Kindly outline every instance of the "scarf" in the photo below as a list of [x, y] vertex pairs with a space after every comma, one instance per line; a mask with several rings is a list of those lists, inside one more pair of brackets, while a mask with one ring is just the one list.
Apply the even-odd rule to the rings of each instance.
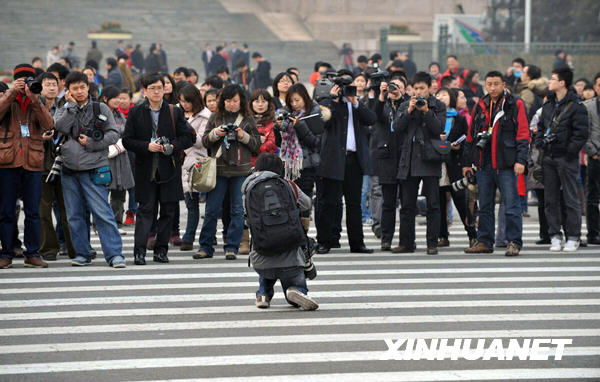
[[452, 127], [453, 122], [458, 113], [457, 112], [454, 108], [450, 108], [446, 113], [446, 121], [445, 125], [444, 134], [445, 134], [447, 138]]
[[[300, 172], [303, 167], [303, 150], [298, 140], [294, 126], [290, 122], [286, 130], [281, 132], [282, 139], [281, 143], [281, 147], [279, 155], [284, 163], [284, 175], [285, 179], [294, 180], [300, 177]], [[300, 118], [304, 113], [304, 109], [299, 113], [294, 113], [295, 117]]]

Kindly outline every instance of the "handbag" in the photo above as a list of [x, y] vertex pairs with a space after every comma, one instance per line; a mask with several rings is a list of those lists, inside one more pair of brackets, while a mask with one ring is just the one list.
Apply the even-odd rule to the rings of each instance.
[[96, 169], [92, 172], [92, 180], [94, 184], [99, 185], [104, 185], [106, 186], [110, 184], [112, 180], [110, 168], [109, 166], [103, 166]]
[[422, 156], [424, 161], [431, 162], [440, 163], [449, 161], [450, 157], [451, 147], [449, 143], [445, 141], [437, 139], [432, 139], [428, 142], [423, 142], [422, 151], [423, 152]]
[[217, 169], [217, 158], [221, 156], [221, 147], [220, 147], [215, 156], [203, 157], [197, 157], [195, 162], [190, 169], [189, 178], [188, 176], [190, 189], [196, 192], [208, 192], [214, 189], [216, 185]]

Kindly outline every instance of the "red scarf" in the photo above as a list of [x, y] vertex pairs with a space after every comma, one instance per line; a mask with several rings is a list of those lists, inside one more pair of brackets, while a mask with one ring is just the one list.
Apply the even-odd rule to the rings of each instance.
[[24, 115], [25, 117], [27, 109], [31, 102], [31, 99], [27, 97], [24, 101], [23, 98], [23, 94], [19, 92], [16, 98], [20, 105], [23, 117]]

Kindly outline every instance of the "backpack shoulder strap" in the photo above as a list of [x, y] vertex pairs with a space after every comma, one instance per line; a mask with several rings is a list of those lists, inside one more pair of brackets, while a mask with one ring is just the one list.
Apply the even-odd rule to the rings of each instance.
[[299, 194], [297, 185], [293, 181], [285, 179], [290, 186], [295, 197], [297, 204], [299, 201]]
[[175, 120], [174, 115], [174, 106], [171, 104], [169, 104], [170, 113], [172, 124], [173, 132], [176, 134]]
[[101, 114], [100, 109], [100, 105], [99, 103], [95, 101], [90, 101], [92, 102], [92, 106], [93, 110], [94, 118], [96, 118]]

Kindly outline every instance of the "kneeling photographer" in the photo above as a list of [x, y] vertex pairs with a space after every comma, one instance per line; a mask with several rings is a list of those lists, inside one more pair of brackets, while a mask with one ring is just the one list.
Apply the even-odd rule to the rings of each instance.
[[181, 164], [179, 160], [179, 153], [193, 145], [196, 138], [195, 131], [187, 122], [182, 110], [163, 101], [165, 83], [162, 76], [150, 74], [142, 79], [142, 85], [147, 98], [144, 102], [130, 109], [123, 136], [123, 144], [126, 149], [135, 153], [135, 182], [136, 190], [144, 191], [135, 193], [136, 200], [139, 204], [135, 226], [134, 261], [136, 265], [145, 265], [146, 243], [151, 226], [160, 204], [160, 217], [157, 222], [157, 236], [153, 258], [155, 262], [165, 263], [169, 262], [167, 255], [172, 224], [179, 201], [184, 199], [181, 177]]
[[229, 85], [223, 89], [219, 101], [217, 111], [211, 115], [202, 138], [203, 143], [213, 157], [217, 157], [217, 176], [215, 188], [207, 194], [205, 216], [200, 236], [200, 250], [193, 256], [195, 259], [212, 258], [214, 253], [213, 241], [216, 231], [217, 220], [221, 212], [224, 198], [227, 193], [230, 199], [230, 221], [226, 235], [224, 248], [226, 260], [236, 260], [244, 228], [244, 211], [242, 201], [242, 184], [251, 171], [252, 167], [251, 160], [252, 155], [259, 152], [261, 144], [260, 136], [254, 119], [249, 110], [245, 91], [238, 85]]
[[381, 188], [383, 199], [381, 214], [381, 250], [390, 251], [395, 229], [396, 213], [399, 185], [397, 177], [399, 154], [398, 135], [393, 122], [400, 114], [400, 105], [411, 98], [405, 94], [406, 81], [400, 76], [393, 76], [388, 82], [380, 82], [378, 98], [371, 98], [377, 92], [372, 88], [369, 93], [369, 106], [377, 116], [377, 123], [371, 128], [370, 145], [370, 153], [373, 170], [373, 175], [377, 177]]
[[111, 182], [111, 175], [108, 160], [108, 147], [118, 141], [119, 135], [113, 115], [107, 105], [92, 101], [89, 97], [89, 88], [87, 76], [80, 72], [71, 72], [66, 79], [67, 92], [64, 96], [68, 102], [55, 112], [55, 129], [66, 137], [66, 141], [62, 144], [60, 152], [63, 161], [61, 180], [69, 229], [76, 255], [72, 262], [72, 266], [84, 266], [91, 263], [90, 245], [87, 234], [86, 209], [90, 211], [97, 229], [105, 259], [109, 265], [119, 268], [125, 267], [125, 260], [122, 254], [122, 243], [113, 212], [108, 201], [108, 186]]

